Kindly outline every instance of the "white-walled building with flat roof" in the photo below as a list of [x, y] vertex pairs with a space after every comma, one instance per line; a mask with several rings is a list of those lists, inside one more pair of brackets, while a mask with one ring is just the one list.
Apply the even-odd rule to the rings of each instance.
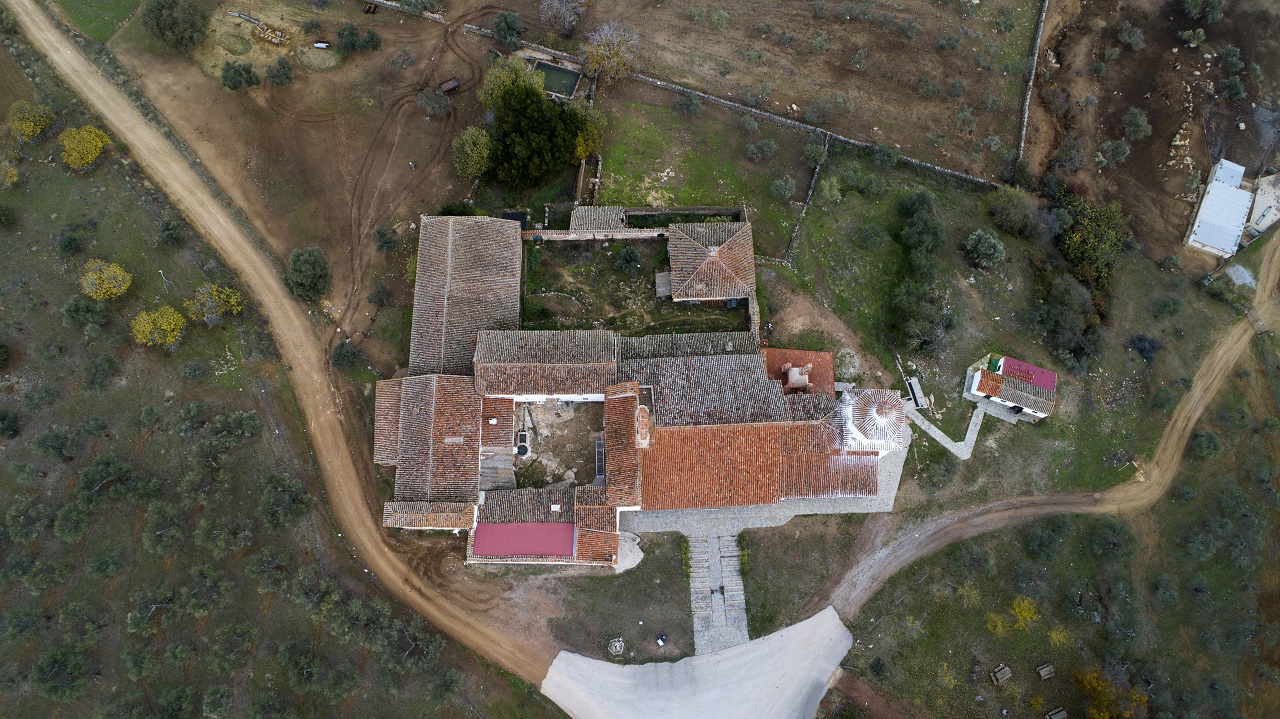
[[1244, 168], [1223, 158], [1211, 170], [1202, 199], [1186, 241], [1189, 245], [1228, 259], [1235, 254], [1248, 219], [1253, 197], [1252, 192], [1241, 188], [1244, 176]]

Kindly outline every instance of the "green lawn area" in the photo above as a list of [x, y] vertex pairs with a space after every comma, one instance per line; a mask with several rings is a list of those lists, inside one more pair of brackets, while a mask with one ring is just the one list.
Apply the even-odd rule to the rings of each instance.
[[[686, 540], [679, 533], [642, 534], [640, 547], [646, 556], [638, 566], [619, 575], [609, 572], [594, 576], [566, 577], [559, 583], [564, 592], [564, 606], [571, 608], [571, 614], [550, 621], [553, 636], [574, 651], [595, 658], [627, 663], [676, 660], [693, 654], [693, 630], [689, 604], [689, 582], [684, 573], [681, 548]], [[611, 657], [607, 650], [609, 641], [620, 636], [625, 641], [626, 651], [622, 658]], [[666, 635], [665, 647], [658, 647], [656, 637]]]
[[[740, 127], [738, 114], [707, 105], [701, 117], [687, 117], [668, 107], [603, 98], [609, 124], [606, 132], [601, 183], [597, 205], [672, 207], [679, 206], [746, 206], [752, 225], [757, 254], [781, 257], [792, 234], [812, 172], [802, 161], [801, 152], [810, 137], [761, 120], [755, 133], [747, 133]], [[779, 146], [774, 159], [753, 164], [746, 157], [746, 144], [770, 139]], [[772, 182], [787, 177], [796, 183], [795, 195], [788, 199], [777, 199], [770, 192]]]
[[100, 41], [105, 42], [114, 34], [119, 24], [127, 18], [141, 4], [141, 0], [55, 0], [63, 9], [78, 29], [86, 35]]
[[[1267, 377], [1250, 357], [1234, 377], [1196, 431], [1211, 433], [1221, 441], [1189, 454], [1171, 490], [1142, 521], [1144, 530], [1139, 537], [1113, 518], [1057, 517], [961, 543], [894, 576], [863, 609], [852, 629], [857, 644], [844, 665], [894, 694], [942, 717], [989, 717], [1006, 707], [1016, 716], [1038, 716], [1060, 704], [1073, 716], [1084, 716], [1087, 701], [1072, 676], [1099, 666], [1123, 688], [1135, 687], [1148, 696], [1150, 716], [1236, 716], [1240, 701], [1275, 707], [1276, 687], [1258, 679], [1259, 662], [1276, 666], [1280, 659], [1272, 641], [1276, 630], [1262, 625], [1280, 613], [1272, 583], [1263, 573], [1277, 516], [1276, 488], [1279, 422]], [[1011, 609], [1016, 598], [1028, 598], [1039, 616], [1020, 631]], [[995, 689], [985, 675], [1000, 662], [1014, 669], [1013, 680]], [[1053, 662], [1057, 677], [1041, 682], [1032, 669]]]

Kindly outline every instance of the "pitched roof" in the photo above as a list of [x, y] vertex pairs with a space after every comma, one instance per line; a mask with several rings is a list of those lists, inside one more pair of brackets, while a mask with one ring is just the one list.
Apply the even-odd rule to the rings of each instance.
[[1037, 387], [1051, 391], [1056, 391], [1056, 373], [1046, 369], [1009, 357], [1004, 357], [1000, 367], [1000, 373], [1007, 377], [1012, 377], [1029, 383]]
[[376, 385], [374, 421], [374, 461], [378, 464], [394, 466], [398, 462], [399, 451], [402, 384], [402, 379], [378, 381]]
[[514, 403], [512, 399], [493, 397], [483, 397], [481, 416], [481, 445], [485, 447], [514, 447]]
[[486, 492], [484, 504], [479, 505], [478, 522], [496, 524], [518, 522], [556, 523], [574, 523], [574, 487], [557, 486], [538, 489], [532, 488]]
[[671, 263], [671, 286], [673, 300], [741, 299], [751, 296], [755, 290], [755, 258], [750, 223], [700, 223], [696, 224], [673, 224], [668, 229], [668, 253]]
[[1187, 241], [1202, 245], [1211, 252], [1228, 257], [1232, 256], [1236, 251], [1253, 203], [1253, 194], [1240, 188], [1244, 172], [1244, 167], [1223, 159], [1216, 164], [1210, 174]]
[[605, 489], [608, 503], [616, 506], [633, 507], [640, 505], [639, 455], [637, 445], [637, 414], [639, 410], [638, 394], [639, 386], [635, 383], [621, 383], [608, 387], [604, 404], [605, 424], [604, 434], [605, 448]]
[[618, 350], [618, 337], [614, 332], [598, 330], [569, 330], [565, 331], [481, 331], [478, 336], [475, 357], [476, 388], [482, 395], [542, 395], [600, 394], [615, 378]]
[[624, 207], [618, 206], [589, 206], [585, 205], [572, 208], [570, 220], [570, 230], [619, 230], [626, 228], [626, 212]]
[[649, 448], [641, 450], [642, 499], [645, 510], [708, 508], [776, 503], [787, 498], [869, 496], [877, 491], [878, 457], [873, 453], [847, 453], [836, 449], [837, 436], [825, 422], [801, 422], [713, 426], [655, 427]]
[[416, 529], [470, 529], [474, 519], [473, 511], [475, 505], [468, 503], [430, 502], [388, 502], [383, 504], [383, 526]]
[[791, 420], [780, 384], [767, 378], [762, 356], [758, 354], [681, 357], [638, 360], [620, 363], [619, 379], [651, 387], [655, 423], [660, 426], [687, 425], [714, 425], [757, 422], [778, 422]]
[[527, 556], [574, 557], [576, 529], [572, 524], [526, 522], [500, 524], [478, 523], [472, 533], [472, 539], [469, 553], [481, 557], [523, 557]]
[[619, 338], [619, 361], [644, 359], [741, 354], [753, 355], [759, 353], [759, 342], [750, 332], [716, 332], [704, 333], [667, 334]]
[[483, 217], [434, 217], [422, 216], [410, 346], [410, 374], [436, 373], [470, 375], [477, 331], [485, 329], [514, 329], [519, 326], [520, 304], [521, 251], [519, 222]]
[[905, 407], [901, 396], [897, 391], [881, 389], [862, 389], [843, 393], [837, 411], [832, 414], [832, 424], [841, 435], [841, 446], [847, 451], [892, 451], [903, 447], [903, 433], [907, 426]]
[[475, 502], [478, 498], [481, 403], [471, 378], [441, 375], [421, 375], [402, 379], [402, 387], [399, 446], [394, 497], [400, 501]]
[[619, 535], [615, 532], [604, 532], [585, 529], [578, 529], [575, 547], [575, 558], [578, 563], [608, 565], [616, 564], [619, 547]]
[[1031, 384], [1015, 377], [998, 374], [984, 368], [979, 370], [979, 381], [976, 393], [999, 398], [1007, 402], [1047, 415], [1052, 413], [1055, 401], [1055, 392]]

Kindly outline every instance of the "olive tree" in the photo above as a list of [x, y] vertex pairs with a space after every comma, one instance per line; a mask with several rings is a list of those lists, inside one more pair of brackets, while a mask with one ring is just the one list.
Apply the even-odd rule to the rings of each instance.
[[964, 242], [963, 247], [965, 253], [974, 265], [983, 269], [989, 269], [997, 265], [1005, 259], [1006, 254], [1004, 246], [992, 231], [983, 229], [975, 230]]

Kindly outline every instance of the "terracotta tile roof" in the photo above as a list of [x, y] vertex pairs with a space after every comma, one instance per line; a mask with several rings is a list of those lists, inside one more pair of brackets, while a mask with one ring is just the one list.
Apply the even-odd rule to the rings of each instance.
[[430, 502], [389, 502], [384, 504], [383, 513], [383, 526], [418, 529], [471, 529], [474, 519], [474, 505], [466, 503]]
[[604, 404], [605, 422], [605, 490], [608, 503], [615, 506], [630, 507], [640, 505], [639, 470], [639, 457], [637, 445], [637, 418], [639, 385], [633, 382], [616, 384], [608, 388]]
[[514, 401], [510, 399], [491, 397], [483, 397], [481, 413], [481, 446], [486, 447], [514, 447]]
[[672, 296], [674, 300], [710, 300], [747, 298], [755, 293], [755, 260], [750, 223], [702, 223], [697, 224], [675, 224], [668, 228], [668, 252], [671, 263], [671, 278]]
[[1010, 403], [1048, 415], [1052, 413], [1055, 405], [1055, 391], [1036, 386], [1015, 377], [998, 374], [985, 369], [980, 369], [978, 393], [999, 398]]
[[575, 506], [575, 525], [582, 529], [587, 529], [606, 532], [618, 532], [617, 507], [579, 504]]
[[[485, 493], [485, 502], [479, 506], [478, 522], [495, 524], [524, 522], [547, 523], [574, 523], [574, 489], [570, 487], [548, 487], [541, 489], [496, 490]], [[559, 507], [558, 511], [552, 511], [553, 505]]]
[[655, 424], [659, 426], [692, 425], [714, 425], [759, 422], [778, 422], [791, 420], [780, 383], [768, 379], [761, 354], [746, 355], [728, 355], [637, 360], [620, 363], [619, 379], [651, 387]]
[[827, 419], [834, 411], [840, 402], [834, 397], [824, 394], [790, 394], [784, 396], [784, 402], [787, 406], [788, 416], [791, 421], [815, 421]]
[[575, 488], [574, 496], [576, 505], [603, 505], [607, 504], [605, 487], [593, 485], [580, 485]]
[[586, 529], [578, 529], [575, 550], [577, 563], [601, 565], [616, 565], [619, 548], [619, 535], [615, 532], [603, 532]]
[[626, 215], [625, 208], [620, 206], [584, 206], [572, 208], [570, 220], [570, 230], [617, 230], [626, 228]]
[[1004, 357], [999, 371], [1005, 376], [1020, 380], [1034, 386], [1051, 392], [1056, 391], [1056, 373], [1052, 371], [1009, 357]]
[[760, 352], [758, 340], [750, 332], [716, 332], [711, 333], [662, 334], [639, 337], [620, 337], [619, 342], [619, 361], [647, 359], [735, 354], [756, 354]]
[[402, 383], [401, 379], [379, 381], [376, 385], [374, 420], [374, 460], [377, 464], [393, 466], [397, 463], [399, 452]]
[[836, 449], [836, 435], [824, 421], [735, 425], [655, 428], [649, 448], [641, 450], [642, 503], [645, 510], [707, 508], [775, 503], [787, 499], [807, 497], [873, 496], [877, 488], [878, 458], [872, 453], [848, 453]]
[[395, 499], [402, 501], [476, 502], [478, 498], [481, 403], [471, 378], [442, 375], [422, 375], [402, 379], [402, 387], [399, 450], [395, 486]]
[[830, 352], [825, 352], [766, 347], [761, 349], [765, 362], [768, 378], [786, 383], [787, 378], [782, 370], [783, 366], [789, 364], [794, 367], [812, 366], [808, 373], [809, 392], [835, 396], [834, 358]]
[[550, 395], [601, 394], [614, 379], [617, 371], [618, 337], [614, 332], [595, 330], [571, 330], [567, 331], [483, 331], [479, 333], [475, 355], [475, 371], [478, 391], [484, 395]]
[[410, 374], [436, 373], [470, 375], [477, 331], [484, 329], [514, 329], [519, 327], [521, 263], [522, 251], [519, 222], [483, 217], [434, 217], [422, 216], [410, 348]]

